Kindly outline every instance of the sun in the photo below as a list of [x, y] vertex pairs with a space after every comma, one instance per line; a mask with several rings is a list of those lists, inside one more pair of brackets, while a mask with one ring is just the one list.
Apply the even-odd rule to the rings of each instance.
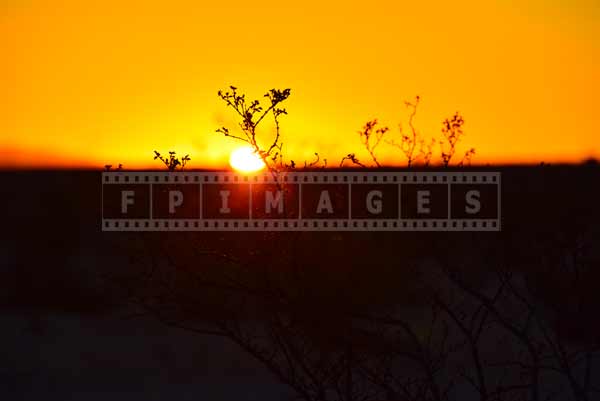
[[240, 172], [249, 173], [261, 170], [265, 167], [265, 163], [256, 153], [253, 148], [246, 146], [238, 148], [231, 152], [229, 161], [232, 168]]

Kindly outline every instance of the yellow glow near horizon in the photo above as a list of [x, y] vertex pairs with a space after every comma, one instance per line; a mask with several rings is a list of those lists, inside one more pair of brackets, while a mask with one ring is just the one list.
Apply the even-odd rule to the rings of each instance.
[[[272, 0], [215, 2], [174, 0], [167, 3], [149, 0], [86, 2], [75, 0], [18, 0], [0, 2], [0, 45], [4, 55], [0, 70], [0, 166], [100, 167], [122, 163], [125, 168], [161, 168], [153, 159], [153, 150], [191, 155], [190, 168], [224, 168], [237, 143], [214, 132], [223, 124], [234, 131], [239, 126], [234, 114], [215, 96], [218, 90], [235, 84], [251, 99], [260, 99], [269, 88], [291, 88], [293, 93], [285, 105], [290, 115], [282, 116], [282, 138], [286, 160], [313, 161], [315, 151], [333, 167], [350, 152], [364, 162], [370, 160], [356, 133], [372, 117], [389, 126], [394, 139], [398, 140], [398, 122], [406, 127], [408, 115], [404, 102], [418, 95], [422, 98], [414, 125], [428, 138], [440, 135], [441, 121], [459, 110], [465, 119], [465, 135], [457, 154], [473, 146], [477, 151], [473, 163], [540, 162], [577, 162], [589, 157], [600, 158], [600, 115], [597, 111], [600, 86], [600, 9], [596, 0], [510, 2], [505, 0], [483, 2], [474, 0], [405, 2], [394, 0], [357, 1], [353, 0], [286, 2]], [[387, 165], [405, 165], [405, 160], [395, 148], [382, 143], [377, 152], [379, 161]], [[267, 142], [273, 131], [272, 125], [260, 124], [260, 139]]]
[[256, 153], [252, 148], [248, 146], [244, 146], [236, 149], [230, 153], [230, 163], [231, 167], [238, 171], [245, 173], [249, 173], [258, 171], [266, 167], [264, 161]]

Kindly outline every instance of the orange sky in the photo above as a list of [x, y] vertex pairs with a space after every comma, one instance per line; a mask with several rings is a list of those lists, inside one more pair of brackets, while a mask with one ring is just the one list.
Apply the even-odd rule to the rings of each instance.
[[[403, 102], [420, 94], [422, 101], [416, 123], [425, 136], [438, 135], [442, 119], [458, 110], [466, 119], [464, 144], [477, 149], [475, 163], [500, 162], [578, 161], [591, 156], [600, 158], [598, 95], [600, 91], [600, 3], [596, 0], [518, 1], [351, 1], [337, 2], [313, 1], [291, 2], [230, 0], [212, 3], [173, 0], [166, 2], [104, 0], [95, 6], [83, 1], [4, 0], [0, 2], [0, 45], [3, 57], [0, 67], [0, 166], [99, 166], [122, 163], [128, 168], [161, 167], [152, 161], [153, 149], [191, 154], [191, 167], [225, 167], [229, 152], [238, 144], [213, 132], [219, 125], [235, 126], [234, 115], [217, 99], [216, 91], [233, 83], [258, 99], [271, 87], [293, 88], [283, 125], [284, 145], [290, 158], [303, 161], [318, 151], [334, 165], [346, 154], [355, 151], [361, 160], [365, 159], [356, 131], [369, 119], [376, 117], [393, 128], [408, 117]], [[381, 147], [380, 158], [386, 164], [406, 163], [391, 147]]]

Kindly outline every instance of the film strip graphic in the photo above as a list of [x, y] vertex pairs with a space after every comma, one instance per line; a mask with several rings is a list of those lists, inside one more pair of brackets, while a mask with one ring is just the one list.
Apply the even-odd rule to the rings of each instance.
[[277, 174], [263, 173], [249, 175], [232, 172], [103, 172], [102, 177], [102, 231], [500, 231], [500, 172], [289, 172]]

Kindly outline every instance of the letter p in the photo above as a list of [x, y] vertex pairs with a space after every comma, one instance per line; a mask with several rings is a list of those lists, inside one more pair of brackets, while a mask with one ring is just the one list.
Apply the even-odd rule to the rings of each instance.
[[183, 194], [181, 191], [175, 190], [171, 190], [173, 191], [169, 191], [169, 211], [170, 215], [175, 213], [175, 208], [181, 206], [183, 203]]

